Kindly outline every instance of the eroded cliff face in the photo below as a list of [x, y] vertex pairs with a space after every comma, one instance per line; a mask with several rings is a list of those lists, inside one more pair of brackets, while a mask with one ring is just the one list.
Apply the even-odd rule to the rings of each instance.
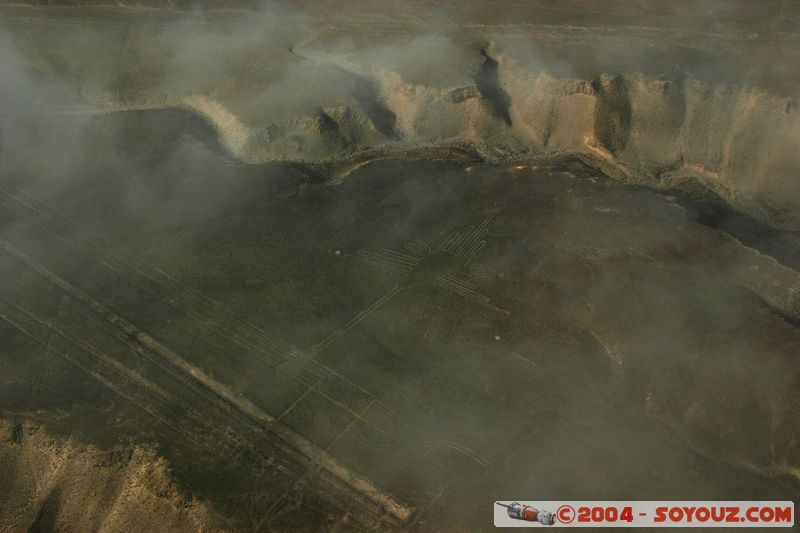
[[[533, 17], [522, 10], [519, 24], [478, 24], [479, 18], [420, 7], [416, 17], [387, 16], [371, 23], [372, 8], [351, 17], [320, 6], [311, 13], [278, 6], [262, 12], [211, 14], [102, 9], [91, 10], [88, 29], [81, 34], [50, 22], [34, 34], [10, 30], [2, 42], [9, 76], [4, 117], [69, 109], [71, 113], [180, 107], [198, 114], [211, 124], [228, 155], [247, 163], [287, 160], [308, 163], [340, 162], [411, 150], [456, 146], [472, 150], [490, 160], [546, 159], [573, 153], [615, 178], [667, 188], [698, 182], [738, 208], [775, 227], [800, 230], [800, 126], [797, 87], [783, 65], [792, 62], [797, 34], [789, 32], [756, 33], [741, 22], [735, 29], [697, 28], [679, 21], [628, 18], [624, 26], [604, 26], [602, 13], [578, 26], [546, 24], [547, 9]], [[62, 16], [27, 9], [8, 19]], [[28, 98], [31, 92], [41, 92], [39, 100]]]
[[211, 531], [217, 529], [217, 521], [204, 503], [188, 498], [174, 485], [165, 460], [149, 449], [122, 446], [105, 450], [50, 435], [44, 428], [28, 421], [14, 421], [5, 419], [0, 421], [0, 490], [3, 494], [3, 510], [0, 514], [0, 528], [6, 531], [55, 531]]
[[604, 76], [588, 84], [581, 80], [555, 80], [544, 74], [514, 75], [521, 69], [509, 68], [506, 80], [515, 105], [511, 109], [520, 124], [527, 129], [525, 138], [536, 151], [542, 153], [572, 152], [589, 155], [616, 168], [610, 174], [618, 173], [633, 181], [661, 187], [679, 187], [683, 180], [694, 178], [734, 205], [776, 225], [797, 228], [797, 211], [800, 194], [800, 124], [794, 99], [770, 95], [753, 88], [710, 84], [696, 80], [672, 80], [656, 79], [639, 74]]
[[512, 57], [499, 55], [498, 89], [508, 95], [507, 116], [497, 112], [498, 105], [475, 85], [440, 88], [405, 82], [395, 72], [377, 72], [377, 99], [394, 120], [390, 130], [381, 131], [359, 105], [327, 107], [321, 101], [320, 112], [268, 124], [253, 124], [229, 111], [219, 100], [203, 95], [190, 96], [179, 104], [199, 113], [213, 125], [223, 145], [237, 159], [251, 163], [285, 159], [313, 163], [345, 159], [359, 155], [355, 150], [388, 153], [413, 149], [458, 145], [471, 148], [488, 159], [502, 161], [544, 158], [574, 154], [618, 179], [664, 188], [680, 188], [687, 179], [697, 181], [736, 207], [780, 228], [800, 230], [800, 122], [795, 99], [767, 94], [755, 88], [708, 84], [702, 81], [658, 79], [641, 74], [605, 75], [593, 80], [555, 78], [546, 72], [528, 70]]

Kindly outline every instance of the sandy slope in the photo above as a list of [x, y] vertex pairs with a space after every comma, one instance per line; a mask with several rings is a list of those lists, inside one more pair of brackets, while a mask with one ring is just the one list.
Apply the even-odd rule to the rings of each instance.
[[119, 448], [102, 451], [94, 447], [57, 439], [35, 424], [0, 419], [0, 492], [6, 494], [0, 514], [0, 530], [5, 531], [182, 531], [213, 531], [215, 521], [204, 503], [186, 499], [171, 481], [166, 462], [151, 450], [136, 448]]

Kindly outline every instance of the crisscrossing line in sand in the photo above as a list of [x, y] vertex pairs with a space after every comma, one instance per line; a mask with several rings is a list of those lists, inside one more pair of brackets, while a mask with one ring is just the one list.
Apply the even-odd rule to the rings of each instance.
[[372, 267], [398, 275], [394, 286], [357, 315], [335, 330], [309, 350], [309, 356], [318, 353], [334, 340], [343, 335], [381, 307], [398, 293], [415, 287], [427, 285], [446, 291], [499, 314], [510, 315], [508, 311], [491, 303], [491, 299], [478, 291], [472, 280], [468, 270], [474, 258], [485, 246], [490, 224], [499, 213], [499, 209], [493, 209], [485, 219], [477, 226], [471, 226], [460, 232], [455, 230], [435, 249], [423, 240], [414, 239], [405, 244], [402, 251], [382, 248], [377, 251], [360, 250], [353, 254], [334, 250], [334, 255], [356, 263]]

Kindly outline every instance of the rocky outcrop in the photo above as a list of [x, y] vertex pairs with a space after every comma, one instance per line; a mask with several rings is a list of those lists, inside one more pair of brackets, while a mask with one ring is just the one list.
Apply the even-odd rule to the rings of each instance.
[[800, 121], [795, 100], [766, 94], [755, 89], [725, 85], [714, 86], [697, 80], [652, 79], [640, 74], [604, 75], [595, 80], [557, 79], [544, 72], [527, 72], [511, 58], [503, 58], [500, 85], [510, 103], [506, 110], [477, 87], [455, 87], [448, 90], [409, 84], [390, 74], [377, 78], [386, 115], [394, 117], [392, 127], [381, 126], [359, 105], [327, 107], [321, 102], [321, 112], [266, 124], [247, 124], [247, 118], [234, 116], [222, 103], [207, 97], [191, 96], [181, 104], [204, 116], [215, 128], [225, 146], [235, 158], [252, 163], [286, 159], [312, 163], [351, 157], [355, 148], [390, 151], [457, 144], [471, 146], [487, 158], [508, 160], [577, 154], [614, 177], [658, 187], [679, 189], [684, 181], [698, 182], [735, 206], [777, 227], [800, 230]]
[[[278, 10], [257, 14], [189, 16], [166, 10], [167, 26], [128, 25], [126, 11], [102, 11], [122, 28], [113, 39], [86, 34], [79, 39], [57, 32], [39, 41], [61, 43], [56, 47], [17, 39], [4, 54], [12, 64], [35, 65], [37, 72], [10, 72], [9, 79], [29, 79], [34, 88], [10, 86], [8, 91], [20, 96], [40, 92], [48, 102], [66, 87], [93, 111], [178, 107], [192, 110], [212, 125], [228, 155], [247, 163], [281, 160], [314, 163], [363, 159], [371, 155], [452, 146], [466, 147], [487, 159], [506, 161], [576, 155], [614, 177], [667, 189], [698, 183], [739, 209], [778, 228], [800, 230], [800, 97], [788, 74], [783, 85], [766, 81], [749, 71], [737, 79], [732, 51], [754, 55], [737, 61], [755, 69], [754, 63], [796, 47], [795, 33], [781, 33], [762, 42], [758, 33], [725, 35], [690, 31], [680, 37], [699, 59], [692, 68], [675, 69], [669, 61], [684, 61], [681, 51], [654, 40], [671, 33], [660, 27], [596, 27], [584, 20], [584, 26], [463, 26], [466, 37], [450, 37], [448, 27], [426, 31], [405, 19], [396, 19], [363, 42], [341, 36], [368, 35], [371, 26], [337, 18], [330, 24], [343, 30], [330, 31], [315, 15]], [[580, 68], [583, 41], [601, 48], [646, 43], [657, 50], [657, 61], [634, 58], [614, 68], [598, 50], [595, 69]], [[38, 101], [28, 105], [41, 114], [47, 107]], [[97, 52], [90, 57], [82, 52], [87, 46]], [[30, 9], [17, 16], [30, 21]], [[10, 102], [13, 114], [24, 107]]]
[[105, 450], [54, 437], [35, 424], [21, 421], [0, 420], [0, 493], [2, 497], [0, 517], [0, 531], [99, 531], [104, 532], [127, 531], [218, 531], [214, 517], [204, 503], [188, 498], [176, 487], [171, 479], [166, 461], [150, 449], [121, 447]]

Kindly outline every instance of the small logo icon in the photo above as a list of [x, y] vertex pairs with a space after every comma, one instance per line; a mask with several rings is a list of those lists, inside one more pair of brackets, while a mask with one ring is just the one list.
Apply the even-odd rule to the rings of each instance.
[[564, 524], [568, 524], [572, 522], [575, 518], [576, 513], [573, 507], [569, 505], [563, 505], [558, 508], [556, 512], [556, 516], [559, 522]]
[[505, 507], [510, 518], [520, 520], [532, 522], [537, 522], [543, 525], [552, 526], [556, 520], [556, 516], [550, 511], [539, 510], [530, 506], [522, 505], [518, 502], [514, 502], [510, 504], [505, 504], [500, 502], [496, 502], [497, 505]]

